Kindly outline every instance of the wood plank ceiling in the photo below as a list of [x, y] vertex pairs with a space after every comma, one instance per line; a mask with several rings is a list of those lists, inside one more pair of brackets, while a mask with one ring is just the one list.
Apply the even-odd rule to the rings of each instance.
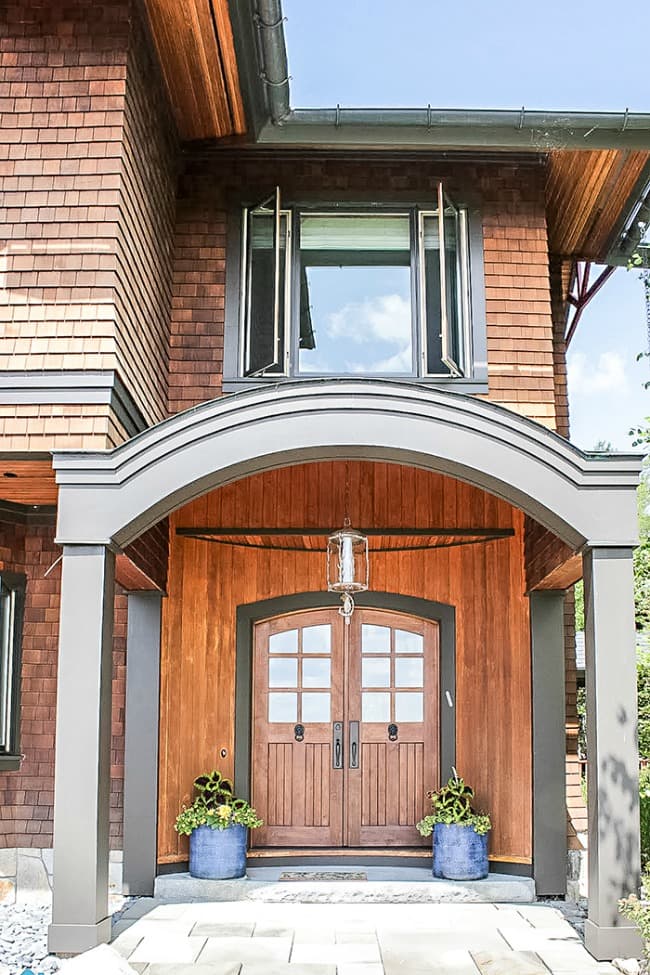
[[183, 141], [203, 140], [245, 134], [246, 126], [231, 24], [226, 0], [145, 0], [154, 39], [180, 136]]
[[617, 226], [630, 204], [634, 189], [650, 159], [649, 152], [617, 149], [604, 150], [555, 150], [549, 154], [547, 185], [547, 212], [550, 252], [558, 256], [573, 256], [584, 259], [603, 262], [612, 244]]
[[19, 460], [5, 459], [0, 462], [0, 500], [27, 505], [52, 505], [57, 503], [58, 492], [51, 460]]

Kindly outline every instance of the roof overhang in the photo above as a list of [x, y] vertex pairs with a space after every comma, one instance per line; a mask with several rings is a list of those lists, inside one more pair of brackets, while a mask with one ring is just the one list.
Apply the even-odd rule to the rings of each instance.
[[376, 149], [396, 148], [464, 150], [477, 148], [542, 152], [571, 149], [587, 150], [604, 149], [650, 150], [650, 113], [600, 113], [516, 110], [481, 110], [416, 108], [337, 108], [293, 109], [279, 124], [267, 123], [260, 132], [258, 141], [263, 144]]

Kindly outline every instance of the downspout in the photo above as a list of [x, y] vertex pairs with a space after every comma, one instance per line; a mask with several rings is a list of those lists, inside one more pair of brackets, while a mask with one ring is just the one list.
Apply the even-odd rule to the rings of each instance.
[[273, 124], [280, 124], [290, 113], [289, 79], [287, 58], [283, 24], [284, 20], [280, 0], [256, 0], [254, 19], [257, 29], [259, 54], [262, 67], [261, 76], [266, 95], [266, 99], [270, 117]]

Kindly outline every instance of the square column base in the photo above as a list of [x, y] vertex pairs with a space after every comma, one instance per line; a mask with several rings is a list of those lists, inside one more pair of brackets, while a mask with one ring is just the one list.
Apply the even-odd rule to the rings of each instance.
[[609, 961], [615, 958], [641, 958], [643, 949], [642, 940], [638, 930], [635, 926], [628, 924], [622, 924], [616, 927], [608, 927], [600, 926], [586, 919], [584, 932], [585, 946], [595, 959], [599, 961]]
[[78, 954], [96, 947], [101, 944], [109, 943], [111, 939], [112, 920], [110, 916], [94, 924], [61, 924], [51, 923], [48, 929], [48, 948], [51, 953], [58, 954]]

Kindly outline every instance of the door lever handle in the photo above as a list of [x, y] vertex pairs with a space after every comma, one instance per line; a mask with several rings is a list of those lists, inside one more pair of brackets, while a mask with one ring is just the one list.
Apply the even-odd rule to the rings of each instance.
[[333, 758], [332, 765], [334, 769], [343, 769], [343, 726], [342, 722], [333, 722]]
[[349, 754], [349, 769], [359, 769], [359, 721], [350, 721], [349, 728], [350, 749]]

